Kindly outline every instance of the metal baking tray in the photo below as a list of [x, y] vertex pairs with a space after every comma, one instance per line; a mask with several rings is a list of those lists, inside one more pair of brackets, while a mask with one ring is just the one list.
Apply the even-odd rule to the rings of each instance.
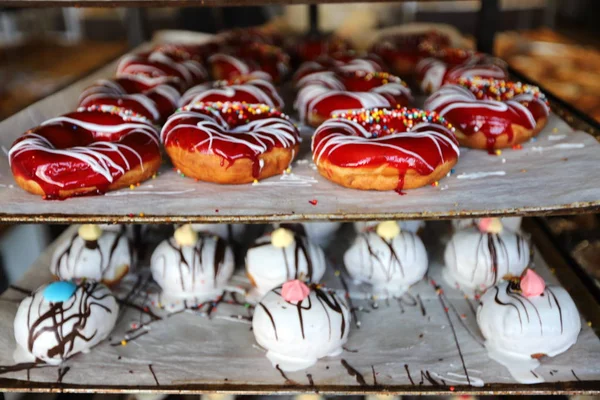
[[[589, 126], [576, 114], [567, 114], [568, 106], [552, 97], [552, 108], [564, 118], [552, 113], [548, 125], [535, 141], [524, 144], [521, 150], [506, 149], [500, 156], [490, 156], [486, 152], [464, 149], [452, 175], [440, 181], [438, 185], [407, 191], [403, 197], [394, 192], [371, 192], [348, 189], [329, 182], [316, 171], [310, 155], [311, 128], [302, 127], [304, 143], [290, 175], [272, 177], [255, 185], [221, 185], [199, 182], [179, 176], [169, 164], [164, 166], [158, 179], [149, 180], [132, 190], [124, 189], [101, 196], [74, 198], [63, 201], [47, 201], [23, 191], [15, 185], [6, 157], [0, 155], [0, 222], [140, 222], [144, 223], [179, 222], [253, 222], [319, 220], [425, 219], [441, 219], [504, 215], [538, 215], [595, 212], [600, 208], [600, 176], [595, 173], [600, 147], [595, 138], [581, 130], [574, 131], [571, 125], [590, 133]], [[116, 63], [111, 63], [93, 74], [38, 102], [0, 123], [0, 147], [5, 153], [15, 139], [27, 130], [49, 118], [74, 109], [79, 95], [83, 89], [98, 79], [112, 77]]]
[[[536, 270], [549, 281], [561, 283], [572, 295], [582, 315], [583, 327], [577, 344], [561, 355], [544, 361], [536, 371], [546, 379], [546, 384], [527, 385], [515, 383], [505, 368], [487, 358], [475, 320], [475, 302], [466, 300], [461, 293], [445, 284], [439, 277], [443, 238], [448, 236], [448, 223], [432, 222], [426, 228], [424, 235], [431, 261], [428, 277], [416, 285], [400, 299], [388, 301], [352, 298], [353, 318], [349, 340], [341, 357], [323, 359], [305, 371], [282, 374], [272, 367], [254, 340], [248, 321], [252, 311], [237, 297], [238, 304], [229, 302], [233, 297], [228, 296], [217, 306], [209, 304], [198, 311], [179, 313], [158, 320], [145, 292], [155, 287], [146, 280], [147, 272], [142, 271], [140, 280], [133, 278], [116, 290], [124, 310], [111, 337], [87, 354], [75, 356], [59, 367], [14, 366], [11, 355], [15, 344], [12, 332], [12, 322], [19, 302], [27, 292], [50, 280], [48, 265], [55, 244], [49, 247], [27, 272], [22, 280], [0, 297], [0, 391], [128, 393], [133, 392], [180, 393], [193, 394], [211, 392], [257, 394], [319, 393], [328, 394], [461, 394], [600, 394], [600, 369], [596, 361], [600, 355], [600, 342], [594, 329], [600, 326], [600, 308], [578, 278], [563, 260], [536, 221], [528, 220], [525, 225], [536, 247], [535, 258]], [[329, 287], [353, 293], [357, 290], [337, 262], [353, 235], [351, 226], [345, 225], [336, 237], [335, 245], [326, 250], [331, 262], [324, 281]], [[231, 283], [243, 287], [249, 286], [242, 270], [238, 270]], [[445, 290], [438, 292], [429, 280], [435, 280]], [[59, 241], [74, 232], [71, 227]], [[130, 340], [123, 347], [122, 339]]]

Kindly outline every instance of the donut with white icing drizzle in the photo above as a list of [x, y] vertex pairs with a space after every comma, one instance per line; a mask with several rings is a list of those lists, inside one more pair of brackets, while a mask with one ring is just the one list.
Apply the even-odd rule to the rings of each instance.
[[231, 52], [217, 53], [208, 58], [208, 62], [212, 77], [217, 80], [228, 80], [253, 73], [259, 72], [263, 72], [263, 78], [267, 76], [275, 82], [279, 82], [286, 76], [289, 71], [289, 56], [279, 47], [263, 43], [251, 43], [240, 46]]
[[101, 282], [109, 286], [118, 283], [133, 267], [133, 249], [125, 229], [120, 229], [116, 231], [106, 231], [99, 227], [100, 235], [96, 237], [83, 237], [79, 233], [75, 233], [58, 244], [53, 253], [50, 265], [50, 271], [58, 280], [89, 280]]
[[530, 293], [522, 287], [524, 281], [533, 274], [530, 272], [519, 280], [503, 282], [489, 289], [481, 298], [477, 313], [477, 321], [482, 334], [485, 339], [485, 345], [490, 357], [507, 368], [515, 380], [525, 384], [544, 383], [543, 377], [534, 371], [540, 364], [540, 359], [544, 356], [553, 357], [568, 350], [576, 342], [581, 329], [581, 318], [575, 305], [568, 292], [562, 287], [545, 284], [534, 293]]
[[48, 199], [65, 198], [74, 196], [99, 194], [136, 184], [153, 176], [159, 169], [161, 162], [159, 134], [147, 119], [126, 110], [108, 106], [100, 106], [83, 109], [48, 120], [27, 132], [15, 141], [8, 154], [13, 175], [17, 184], [30, 193], [41, 195]]
[[21, 302], [17, 311], [14, 322], [14, 331], [17, 347], [14, 353], [14, 358], [17, 363], [41, 361], [53, 365], [58, 365], [77, 353], [86, 352], [106, 338], [112, 330], [118, 317], [119, 307], [116, 299], [108, 288], [101, 283], [86, 281], [77, 285], [71, 282], [58, 281], [41, 287]]
[[547, 123], [550, 110], [545, 96], [537, 87], [516, 82], [478, 78], [468, 79], [462, 78], [455, 84], [450, 84], [443, 86], [426, 100], [424, 108], [436, 111], [455, 127], [455, 132], [460, 144], [468, 147], [488, 150], [491, 154], [497, 149], [508, 147], [525, 142], [538, 134]]
[[447, 283], [460, 289], [468, 296], [475, 297], [504, 279], [508, 279], [520, 276], [525, 269], [531, 264], [532, 252], [529, 242], [524, 236], [508, 229], [503, 229], [499, 232], [489, 232], [483, 231], [477, 227], [471, 227], [455, 232], [446, 246], [444, 257], [445, 267], [443, 271], [443, 276]]
[[485, 54], [462, 49], [445, 49], [429, 57], [424, 59], [419, 62], [416, 67], [417, 79], [422, 90], [427, 93], [431, 93], [437, 90], [444, 84], [457, 82], [462, 78], [485, 78], [501, 80], [505, 80], [509, 78], [504, 61], [499, 59]]
[[392, 71], [401, 76], [410, 76], [415, 72], [416, 66], [420, 60], [450, 45], [450, 41], [449, 37], [442, 33], [437, 31], [425, 31], [427, 32], [407, 33], [389, 35], [379, 38], [370, 51], [382, 58], [386, 64], [392, 67]]
[[[345, 300], [334, 292], [313, 284], [306, 289], [306, 285], [298, 281], [292, 281], [270, 291], [260, 302], [256, 307], [252, 322], [252, 329], [257, 343], [267, 351], [266, 355], [274, 367], [278, 368], [284, 371], [295, 371], [308, 368], [316, 363], [319, 358], [326, 357], [335, 357], [342, 353], [342, 346], [346, 343], [350, 329], [350, 323], [351, 319], [350, 310]], [[291, 282], [303, 296], [294, 298], [302, 300], [287, 300], [283, 296], [282, 290]]]
[[[267, 292], [289, 280], [298, 279], [306, 282], [317, 283], [322, 279], [326, 268], [326, 260], [323, 250], [317, 245], [311, 242], [305, 235], [286, 228], [288, 225], [282, 223], [282, 227], [277, 229], [272, 233], [267, 234], [259, 238], [251, 245], [246, 254], [246, 273], [254, 287], [258, 298], [264, 296]], [[276, 240], [281, 228], [289, 233], [289, 241], [281, 243]]]
[[312, 145], [313, 159], [321, 175], [334, 182], [346, 187], [365, 190], [395, 190], [400, 193], [405, 189], [417, 188], [439, 180], [444, 177], [457, 162], [459, 155], [458, 143], [449, 124], [437, 114], [416, 109], [376, 109], [352, 111], [335, 115], [319, 127], [313, 136]]
[[413, 100], [410, 90], [400, 78], [386, 73], [378, 72], [352, 71], [340, 72], [326, 71], [311, 74], [301, 79], [297, 85], [299, 89], [294, 106], [298, 112], [300, 120], [314, 127], [318, 126], [326, 120], [334, 113], [349, 110], [353, 110], [366, 108], [406, 106]]
[[[161, 242], [152, 254], [150, 266], [153, 278], [162, 289], [161, 293], [158, 298], [158, 303], [167, 310], [196, 307], [206, 301], [215, 299], [223, 293], [225, 286], [233, 273], [234, 265], [234, 257], [232, 249], [225, 240], [216, 235], [208, 233], [191, 231], [189, 235], [191, 239], [188, 243], [181, 243], [177, 241], [178, 236], [176, 231], [175, 236]], [[186, 226], [179, 228], [185, 230]]]
[[165, 53], [157, 52], [142, 54], [130, 54], [123, 57], [118, 64], [116, 74], [117, 78], [127, 77], [132, 75], [145, 77], [148, 84], [158, 84], [175, 78], [178, 82], [180, 90], [184, 90], [194, 85], [206, 81], [208, 77], [208, 73], [200, 63], [193, 60], [177, 61]]
[[270, 107], [279, 109], [283, 108], [284, 104], [275, 87], [270, 81], [251, 75], [237, 77], [227, 81], [217, 81], [195, 86], [184, 93], [180, 102], [180, 106], [183, 107], [191, 103], [208, 102], [244, 102], [250, 104], [265, 104]]
[[235, 102], [199, 103], [190, 104], [171, 116], [163, 127], [161, 135], [165, 148], [173, 163], [184, 175], [203, 181], [230, 184], [248, 183], [282, 173], [288, 167], [298, 152], [300, 139], [298, 130], [286, 115], [263, 104], [247, 104]]
[[162, 123], [175, 110], [179, 102], [180, 94], [174, 81], [161, 83], [156, 85], [148, 84], [139, 76], [133, 75], [128, 77], [111, 80], [99, 80], [91, 86], [84, 90], [79, 100], [79, 106], [84, 107], [106, 105], [114, 106], [126, 109], [143, 116], [156, 123]]
[[[359, 234], [351, 246], [344, 255], [344, 263], [349, 274], [355, 281], [372, 285], [374, 294], [378, 296], [392, 297], [400, 297], [407, 291], [409, 287], [421, 280], [427, 272], [428, 266], [428, 256], [423, 242], [415, 233], [400, 230], [398, 225], [394, 220], [380, 224], [374, 229]], [[397, 227], [397, 231], [390, 235], [382, 234], [379, 228], [384, 224], [393, 224]]]
[[337, 70], [346, 72], [361, 71], [369, 72], [373, 73], [378, 72], [384, 72], [385, 68], [382, 60], [374, 54], [360, 54], [353, 51], [344, 51], [322, 56], [312, 61], [306, 61], [300, 65], [294, 74], [293, 80], [296, 84], [304, 77], [314, 73]]

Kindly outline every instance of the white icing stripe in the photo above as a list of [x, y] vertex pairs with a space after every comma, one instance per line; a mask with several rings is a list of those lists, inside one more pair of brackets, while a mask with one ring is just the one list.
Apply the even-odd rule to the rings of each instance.
[[77, 119], [64, 116], [61, 116], [44, 121], [40, 126], [43, 126], [62, 122], [72, 124], [92, 132], [96, 132], [102, 134], [113, 134], [128, 129], [136, 130], [145, 134], [158, 144], [158, 136], [153, 128], [147, 124], [127, 122], [115, 125], [104, 125], [82, 121]]
[[103, 94], [102, 93], [89, 95], [79, 106], [86, 107], [90, 103], [103, 98], [116, 99], [133, 100], [140, 104], [150, 115], [152, 115], [153, 120], [157, 120], [161, 117], [155, 102], [143, 94]]
[[[417, 129], [427, 129], [428, 126], [437, 127], [445, 131], [451, 135], [451, 131], [445, 127], [440, 125], [423, 122], [415, 125], [411, 131], [397, 133], [377, 138], [373, 138], [371, 133], [358, 123], [350, 120], [337, 118], [328, 120], [318, 128], [313, 137], [312, 147], [314, 163], [319, 164], [323, 156], [329, 156], [340, 148], [345, 145], [357, 145], [387, 147], [403, 153], [420, 161], [432, 171], [437, 167], [429, 164], [418, 154], [408, 150], [398, 145], [387, 143], [388, 141], [399, 138], [422, 138], [431, 140], [437, 149], [442, 162], [446, 161], [443, 156], [443, 153], [440, 145], [450, 147], [458, 158], [459, 153], [459, 149], [452, 139], [440, 132], [433, 130], [421, 130], [417, 131]], [[315, 146], [315, 139], [319, 134], [326, 130], [332, 130], [323, 137], [319, 139], [319, 143]]]

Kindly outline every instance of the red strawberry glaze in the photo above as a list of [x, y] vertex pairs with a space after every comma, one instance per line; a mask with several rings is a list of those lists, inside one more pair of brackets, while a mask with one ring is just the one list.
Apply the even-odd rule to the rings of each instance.
[[301, 120], [310, 122], [315, 115], [317, 120], [323, 120], [329, 117], [333, 112], [342, 110], [367, 108], [405, 106], [412, 100], [410, 91], [404, 82], [398, 77], [385, 73], [367, 73], [363, 71], [353, 72], [325, 72], [311, 74], [300, 80], [298, 84], [301, 88], [297, 96], [295, 106], [299, 113]]
[[212, 56], [208, 59], [215, 78], [221, 80], [227, 80], [250, 74], [256, 71], [261, 71], [269, 77], [268, 79], [278, 82], [282, 80], [289, 70], [289, 57], [279, 47], [261, 43], [252, 43], [245, 46], [241, 46], [230, 54], [226, 53], [219, 53]]
[[300, 141], [299, 132], [286, 115], [263, 104], [246, 104], [235, 102], [215, 103], [197, 103], [188, 105], [170, 117], [162, 129], [161, 136], [165, 148], [175, 146], [190, 152], [194, 151], [206, 154], [214, 154], [222, 157], [222, 164], [227, 163], [227, 167], [231, 166], [236, 160], [245, 158], [253, 161], [253, 177], [258, 178], [260, 170], [259, 156], [276, 147], [283, 148], [289, 148], [298, 145]]
[[404, 185], [404, 177], [409, 168], [424, 176], [432, 174], [437, 167], [449, 161], [455, 161], [459, 155], [458, 143], [453, 133], [452, 126], [436, 113], [415, 109], [400, 108], [402, 109], [375, 109], [350, 111], [337, 114], [320, 126], [313, 137], [312, 144], [313, 159], [318, 167], [323, 161], [344, 168], [375, 168], [386, 165], [396, 168], [400, 174], [396, 191], [401, 192]]
[[274, 108], [281, 108], [285, 105], [271, 82], [251, 76], [244, 76], [226, 81], [218, 81], [196, 86], [187, 91], [182, 97], [181, 104], [183, 106], [193, 103], [202, 102], [242, 102], [250, 104], [265, 104]]
[[9, 159], [13, 174], [36, 182], [44, 191], [47, 199], [59, 198], [59, 191], [97, 186], [99, 194], [106, 192], [109, 186], [131, 169], [160, 158], [160, 151], [158, 133], [145, 118], [114, 107], [91, 108], [82, 110], [51, 119], [27, 132], [14, 142], [9, 152]]
[[500, 135], [508, 135], [509, 141], [514, 137], [513, 125], [521, 126], [529, 130], [536, 130], [538, 120], [546, 118], [549, 114], [549, 106], [544, 94], [536, 87], [516, 82], [477, 78], [471, 79], [460, 79], [457, 84], [444, 86], [425, 101], [425, 108], [438, 112], [465, 135], [469, 136], [481, 132], [487, 137], [488, 152], [492, 153], [497, 139]]
[[300, 38], [297, 43], [293, 48], [291, 52], [295, 55], [300, 62], [312, 61], [322, 56], [349, 50], [352, 48], [351, 44], [343, 39], [335, 36], [313, 36], [311, 35]]
[[125, 78], [121, 78], [113, 80], [101, 80], [84, 90], [80, 98], [79, 103], [80, 107], [98, 106], [105, 105], [114, 106], [127, 109], [143, 116], [156, 123], [162, 123], [175, 110], [178, 104], [180, 95], [177, 89], [173, 85], [167, 84], [149, 84], [137, 75]]

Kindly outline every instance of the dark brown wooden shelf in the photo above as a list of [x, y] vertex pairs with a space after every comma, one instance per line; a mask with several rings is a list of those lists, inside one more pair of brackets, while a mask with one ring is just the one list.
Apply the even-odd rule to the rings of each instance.
[[[5, 1], [0, 1], [0, 6], [5, 7], [202, 7], [235, 6], [280, 5], [307, 4], [344, 3], [354, 3], [358, 2], [367, 3], [390, 2], [404, 2], [410, 0], [362, 0], [358, 1], [350, 0], [9, 0]], [[422, 2], [431, 2], [437, 0], [418, 0]]]

